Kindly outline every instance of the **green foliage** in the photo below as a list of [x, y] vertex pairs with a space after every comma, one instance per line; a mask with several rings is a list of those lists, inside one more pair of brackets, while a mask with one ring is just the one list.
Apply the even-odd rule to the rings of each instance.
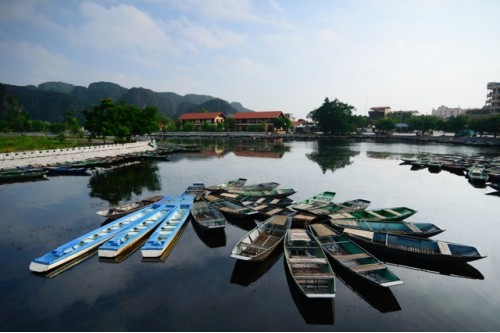
[[456, 133], [467, 128], [468, 127], [469, 119], [466, 115], [460, 115], [455, 117], [451, 117], [444, 122], [444, 126], [443, 130]]
[[224, 122], [225, 129], [228, 131], [233, 131], [236, 125], [236, 120], [233, 118], [226, 118]]
[[290, 120], [288, 118], [281, 116], [272, 120], [273, 127], [277, 130], [289, 131], [288, 130], [292, 124]]
[[341, 102], [337, 99], [331, 101], [327, 98], [325, 98], [323, 105], [309, 113], [307, 117], [317, 122], [320, 130], [325, 133], [344, 134], [352, 131], [353, 129], [352, 114], [354, 107], [345, 103]]
[[435, 116], [429, 115], [422, 115], [420, 116], [414, 116], [409, 119], [408, 123], [410, 127], [410, 129], [419, 131], [424, 132], [433, 129], [437, 129], [437, 125], [439, 124], [439, 118]]
[[469, 120], [469, 128], [477, 132], [482, 136], [485, 132], [491, 133], [496, 137], [500, 132], [500, 115], [492, 115], [490, 116], [474, 117]]
[[187, 122], [183, 122], [182, 125], [181, 130], [185, 132], [189, 132], [194, 131], [195, 127], [195, 126], [192, 122], [188, 121]]
[[396, 121], [390, 118], [381, 118], [377, 120], [375, 124], [376, 129], [377, 129], [384, 132], [390, 132], [394, 130], [396, 126]]

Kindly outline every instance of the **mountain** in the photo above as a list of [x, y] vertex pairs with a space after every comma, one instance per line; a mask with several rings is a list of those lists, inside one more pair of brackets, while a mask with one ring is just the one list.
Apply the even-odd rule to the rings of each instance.
[[[13, 99], [17, 102], [16, 110], [24, 110], [32, 119], [56, 122], [63, 122], [67, 112], [73, 110], [78, 118], [83, 119], [82, 110], [89, 109], [94, 105], [99, 104], [101, 98], [111, 98], [116, 102], [122, 101], [127, 104], [143, 107], [148, 106], [156, 106], [159, 113], [172, 119], [177, 119], [182, 113], [203, 111], [216, 112], [223, 112], [226, 116], [230, 116], [239, 111], [250, 111], [237, 102], [229, 103], [221, 99], [207, 95], [189, 94], [182, 96], [173, 92], [156, 92], [152, 90], [140, 87], [136, 87], [128, 89], [112, 82], [92, 82], [88, 87], [78, 86], [62, 82], [46, 82], [38, 85], [18, 86], [0, 83], [0, 102]], [[6, 101], [0, 110], [0, 119], [5, 117]]]

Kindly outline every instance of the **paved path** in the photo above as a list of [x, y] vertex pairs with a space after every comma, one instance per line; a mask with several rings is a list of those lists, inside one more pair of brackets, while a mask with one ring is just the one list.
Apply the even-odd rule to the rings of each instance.
[[46, 166], [61, 163], [80, 161], [93, 158], [117, 156], [130, 153], [155, 150], [149, 145], [149, 141], [141, 141], [136, 143], [124, 144], [118, 144], [93, 146], [74, 148], [34, 151], [11, 153], [0, 154], [0, 169], [19, 167], [30, 165], [41, 165]]

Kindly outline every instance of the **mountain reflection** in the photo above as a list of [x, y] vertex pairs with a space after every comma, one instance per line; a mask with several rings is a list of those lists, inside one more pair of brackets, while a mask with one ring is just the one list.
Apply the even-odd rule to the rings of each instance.
[[327, 140], [317, 140], [317, 150], [305, 155], [308, 159], [317, 163], [320, 167], [323, 173], [326, 173], [327, 170], [331, 170], [333, 172], [337, 169], [343, 168], [352, 164], [351, 158], [358, 155], [360, 151], [354, 151], [350, 149], [348, 145], [342, 145], [341, 141]]
[[89, 195], [109, 202], [110, 205], [117, 205], [123, 201], [130, 201], [134, 195], [141, 196], [146, 190], [152, 192], [157, 192], [161, 190], [161, 183], [156, 162], [150, 161], [146, 161], [141, 163], [124, 166], [95, 173], [90, 178], [88, 185], [90, 189]]

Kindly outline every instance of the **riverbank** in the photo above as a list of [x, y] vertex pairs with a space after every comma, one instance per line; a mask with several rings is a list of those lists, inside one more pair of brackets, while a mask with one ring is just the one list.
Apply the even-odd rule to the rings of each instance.
[[74, 148], [58, 149], [6, 153], [0, 154], [0, 169], [4, 169], [27, 166], [28, 165], [41, 165], [46, 166], [63, 163], [82, 161], [95, 158], [110, 157], [132, 153], [155, 150], [149, 144], [150, 141], [140, 141], [133, 143], [120, 144], [98, 145]]

